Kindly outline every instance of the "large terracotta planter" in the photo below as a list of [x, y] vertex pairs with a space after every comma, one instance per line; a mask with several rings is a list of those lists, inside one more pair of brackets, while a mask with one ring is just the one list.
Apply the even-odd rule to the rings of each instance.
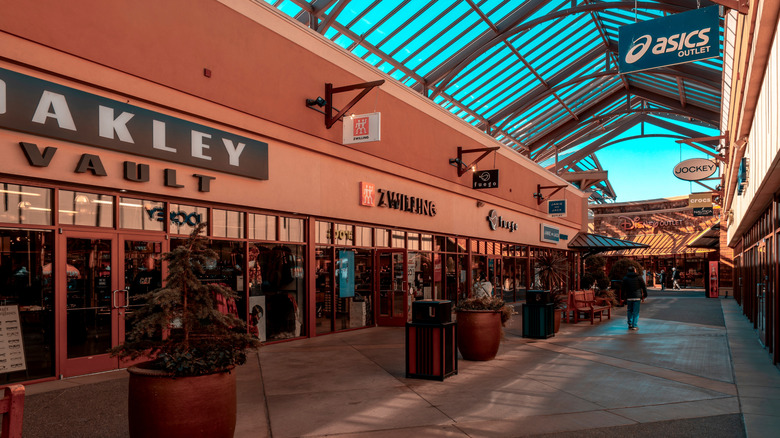
[[463, 358], [467, 360], [482, 361], [494, 359], [497, 353], [502, 335], [501, 315], [501, 311], [481, 310], [459, 310], [457, 313], [457, 332], [458, 348]]
[[128, 368], [130, 374], [129, 385], [128, 413], [130, 437], [135, 438], [222, 437], [231, 438], [234, 434], [236, 419], [236, 387], [235, 372], [224, 372], [201, 376], [174, 378], [162, 371], [150, 369], [147, 362]]

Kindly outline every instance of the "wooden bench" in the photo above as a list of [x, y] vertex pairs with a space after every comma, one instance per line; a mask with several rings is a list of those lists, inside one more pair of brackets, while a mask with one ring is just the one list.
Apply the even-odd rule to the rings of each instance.
[[2, 438], [22, 438], [22, 429], [25, 387], [22, 385], [12, 385], [4, 389], [4, 397], [0, 402], [0, 413], [2, 413]]
[[574, 291], [572, 295], [572, 306], [574, 323], [578, 323], [580, 319], [580, 315], [584, 315], [590, 319], [592, 325], [597, 316], [599, 321], [603, 320], [603, 313], [606, 312], [608, 319], [611, 319], [611, 303], [605, 299], [595, 297], [595, 292], [591, 290], [586, 290], [582, 291]]

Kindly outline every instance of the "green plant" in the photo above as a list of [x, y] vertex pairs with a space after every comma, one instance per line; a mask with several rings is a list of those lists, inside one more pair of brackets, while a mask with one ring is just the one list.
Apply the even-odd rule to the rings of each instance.
[[628, 267], [632, 265], [637, 273], [641, 273], [643, 270], [642, 266], [636, 261], [632, 259], [625, 258], [621, 258], [616, 261], [612, 266], [610, 270], [609, 278], [612, 280], [622, 280], [628, 272]]
[[562, 253], [553, 251], [545, 251], [536, 255], [535, 260], [535, 281], [537, 286], [547, 290], [551, 290], [556, 287], [563, 287], [568, 276], [568, 260]]
[[506, 305], [503, 299], [491, 296], [484, 296], [479, 298], [475, 297], [469, 298], [459, 301], [455, 307], [456, 311], [464, 310], [495, 311], [501, 311], [501, 319], [502, 327], [510, 319], [513, 312], [512, 306]]
[[605, 271], [606, 260], [603, 256], [597, 255], [588, 256], [584, 261], [584, 271], [581, 280], [581, 288], [588, 289], [595, 285], [599, 290], [604, 290], [609, 288], [610, 284], [610, 280]]
[[564, 290], [560, 288], [555, 288], [551, 291], [554, 308], [557, 309], [565, 309], [568, 304], [568, 293]]
[[128, 332], [124, 343], [111, 350], [112, 355], [132, 359], [146, 356], [152, 358], [154, 366], [175, 376], [198, 376], [223, 371], [246, 362], [246, 350], [259, 347], [259, 341], [247, 333], [245, 322], [234, 316], [222, 313], [218, 307], [218, 300], [226, 303], [238, 298], [231, 290], [219, 284], [203, 284], [198, 277], [204, 270], [203, 265], [217, 257], [216, 253], [208, 247], [208, 241], [201, 233], [206, 223], [201, 223], [193, 231], [185, 243], [163, 256], [168, 263], [168, 273], [164, 286], [139, 297], [146, 302], [127, 319], [132, 320], [132, 329]]

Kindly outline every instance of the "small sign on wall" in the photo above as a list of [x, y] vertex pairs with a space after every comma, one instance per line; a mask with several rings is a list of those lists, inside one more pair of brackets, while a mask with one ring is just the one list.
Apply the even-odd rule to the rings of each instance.
[[487, 170], [477, 171], [473, 173], [473, 189], [499, 188], [499, 169], [493, 169], [491, 170]]
[[343, 144], [349, 144], [381, 141], [381, 113], [372, 113], [360, 115], [353, 115], [343, 118]]
[[567, 205], [566, 200], [548, 200], [548, 214], [552, 217], [567, 217]]
[[543, 242], [558, 244], [560, 240], [560, 231], [558, 228], [545, 224], [541, 224], [541, 229], [540, 240]]

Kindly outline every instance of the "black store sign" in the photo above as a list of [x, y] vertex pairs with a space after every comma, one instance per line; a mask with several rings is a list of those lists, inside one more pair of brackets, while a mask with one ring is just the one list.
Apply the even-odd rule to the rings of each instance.
[[491, 170], [477, 171], [473, 173], [473, 189], [499, 188], [499, 173], [498, 169], [493, 169]]
[[268, 180], [268, 144], [88, 93], [0, 68], [0, 127], [33, 134], [122, 152], [262, 180]]
[[694, 217], [698, 217], [713, 216], [713, 207], [695, 207], [697, 208], [693, 208], [693, 215]]

